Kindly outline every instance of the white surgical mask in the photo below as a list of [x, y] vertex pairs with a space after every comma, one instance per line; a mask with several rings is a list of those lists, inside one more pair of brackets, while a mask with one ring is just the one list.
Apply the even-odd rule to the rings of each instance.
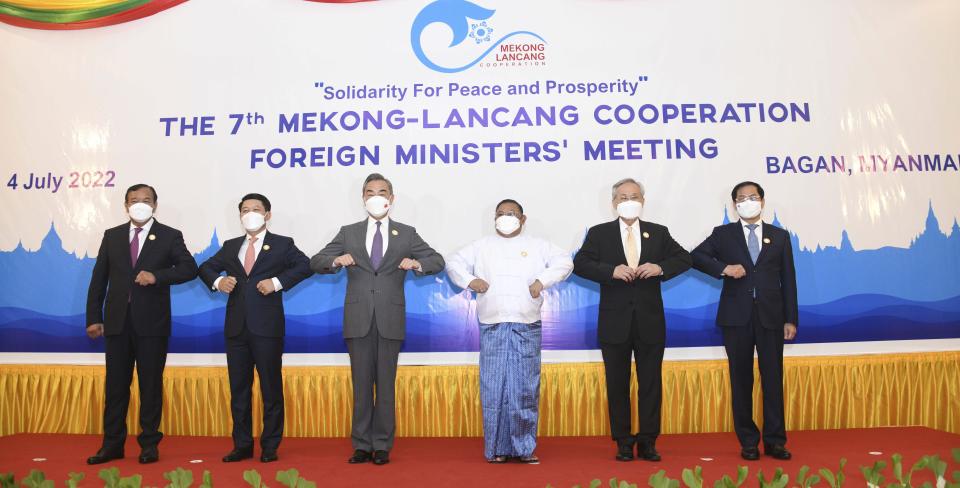
[[364, 205], [367, 212], [373, 217], [378, 219], [387, 214], [390, 208], [390, 203], [388, 199], [382, 196], [377, 195], [366, 200]]
[[637, 219], [642, 215], [643, 205], [642, 203], [638, 201], [629, 200], [619, 203], [617, 206], [617, 212], [620, 217], [626, 219]]
[[146, 203], [138, 202], [129, 206], [128, 213], [135, 222], [144, 223], [152, 217], [153, 213], [153, 208]]
[[241, 217], [241, 222], [244, 228], [248, 231], [254, 231], [263, 227], [265, 223], [265, 219], [264, 215], [257, 212], [248, 212]]
[[752, 219], [759, 215], [762, 209], [760, 201], [746, 200], [742, 202], [736, 203], [736, 209], [741, 218], [746, 219]]
[[502, 235], [510, 235], [519, 229], [521, 225], [520, 219], [514, 216], [508, 215], [503, 215], [496, 218], [495, 223], [496, 228]]

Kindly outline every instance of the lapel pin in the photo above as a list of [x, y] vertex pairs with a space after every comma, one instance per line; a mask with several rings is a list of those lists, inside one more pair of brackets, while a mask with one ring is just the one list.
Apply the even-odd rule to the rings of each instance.
[[647, 232], [643, 232], [642, 235], [643, 238], [649, 238], [650, 236], [651, 235]]
[[764, 244], [770, 244], [771, 242], [772, 241], [768, 238], [764, 238], [763, 241]]
[[394, 230], [391, 231], [391, 233], [393, 236], [397, 236], [398, 235], [398, 231], [394, 229]]
[[521, 251], [521, 253], [520, 253], [522, 257], [527, 257], [528, 253], [525, 251]]
[[154, 234], [150, 234], [148, 237], [149, 241], [150, 239], [151, 241], [156, 239], [156, 236]]
[[263, 252], [264, 251], [268, 251], [270, 248], [270, 246], [266, 244], [262, 247]]

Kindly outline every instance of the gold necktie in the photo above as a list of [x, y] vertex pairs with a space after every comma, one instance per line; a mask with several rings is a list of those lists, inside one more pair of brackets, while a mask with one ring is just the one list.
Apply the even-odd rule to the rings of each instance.
[[639, 264], [639, 256], [637, 250], [636, 241], [631, 227], [627, 227], [627, 234], [626, 245], [627, 249], [626, 253], [627, 263], [631, 268], [636, 268]]

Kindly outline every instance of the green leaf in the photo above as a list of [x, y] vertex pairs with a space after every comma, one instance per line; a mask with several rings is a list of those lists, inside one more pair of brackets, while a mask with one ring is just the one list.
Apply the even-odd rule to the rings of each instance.
[[243, 472], [243, 478], [251, 487], [256, 488], [262, 488], [262, 480], [261, 476], [257, 470], [253, 469], [249, 470]]
[[598, 488], [600, 487], [602, 483], [601, 480], [597, 479], [593, 479], [590, 483], [589, 488]]
[[819, 472], [827, 482], [829, 486], [833, 488], [837, 488], [836, 478], [832, 472], [826, 468], [819, 468]]
[[212, 476], [209, 470], [204, 470], [202, 477], [202, 482], [199, 488], [213, 488]]
[[315, 482], [306, 480], [302, 478], [298, 481], [297, 486], [297, 488], [316, 488], [317, 486]]
[[142, 475], [136, 474], [128, 477], [121, 478], [118, 483], [118, 488], [140, 488], [142, 484]]
[[85, 473], [79, 472], [70, 472], [68, 475], [69, 479], [64, 482], [68, 488], [78, 488], [79, 484], [85, 477]]
[[119, 469], [116, 467], [112, 467], [110, 468], [106, 468], [99, 471], [98, 477], [105, 481], [105, 488], [117, 488], [119, 483], [120, 476], [119, 473]]

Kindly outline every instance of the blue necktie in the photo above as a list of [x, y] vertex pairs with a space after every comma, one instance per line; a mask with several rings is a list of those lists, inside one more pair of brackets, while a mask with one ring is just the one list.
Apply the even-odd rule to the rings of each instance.
[[382, 222], [378, 221], [376, 223], [376, 230], [372, 242], [370, 259], [374, 269], [378, 269], [383, 257], [383, 237], [380, 230]]
[[760, 249], [759, 240], [755, 232], [755, 231], [758, 226], [757, 224], [749, 224], [746, 226], [750, 232], [747, 241], [748, 250], [750, 254], [753, 264], [756, 264], [758, 257], [760, 253]]

